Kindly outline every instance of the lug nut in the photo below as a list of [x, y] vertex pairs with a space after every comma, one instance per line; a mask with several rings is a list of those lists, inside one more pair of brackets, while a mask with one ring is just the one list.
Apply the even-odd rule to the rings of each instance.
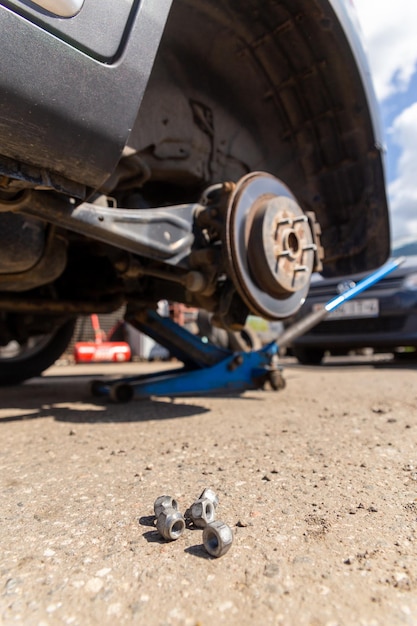
[[209, 523], [213, 522], [215, 519], [215, 507], [212, 501], [207, 498], [201, 498], [192, 504], [190, 508], [186, 513], [187, 517], [191, 520], [196, 527], [203, 528]]
[[219, 520], [207, 524], [203, 531], [203, 543], [206, 550], [210, 555], [217, 558], [222, 556], [228, 552], [233, 542], [233, 533], [231, 527]]
[[[190, 521], [196, 526], [203, 529], [203, 543], [206, 550], [211, 556], [218, 558], [227, 553], [233, 542], [233, 533], [230, 527], [223, 522], [215, 520], [216, 511], [219, 501], [217, 494], [210, 488], [205, 488], [199, 497], [185, 513], [185, 518]], [[170, 496], [164, 495], [157, 498], [154, 503], [154, 510], [157, 520], [156, 527], [161, 536], [168, 541], [173, 541], [179, 538], [184, 532], [186, 525], [184, 517], [178, 510], [178, 502]]]
[[173, 508], [164, 508], [157, 517], [157, 529], [163, 538], [170, 541], [177, 540], [183, 533], [185, 529], [185, 522], [184, 518], [180, 512]]
[[207, 499], [211, 501], [216, 510], [219, 503], [219, 499], [216, 493], [210, 488], [205, 488], [199, 497], [199, 500], [203, 499]]
[[164, 495], [157, 498], [154, 503], [154, 508], [155, 516], [158, 518], [161, 512], [167, 509], [171, 508], [178, 511], [178, 504], [176, 500], [170, 496]]

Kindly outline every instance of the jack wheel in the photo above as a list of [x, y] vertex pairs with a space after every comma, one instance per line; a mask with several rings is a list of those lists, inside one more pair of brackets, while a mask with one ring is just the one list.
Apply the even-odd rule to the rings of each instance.
[[270, 386], [274, 391], [278, 391], [284, 389], [286, 386], [286, 382], [281, 372], [274, 370], [269, 373], [269, 378], [268, 378]]
[[125, 403], [129, 402], [133, 399], [134, 393], [133, 387], [129, 384], [125, 383], [116, 383], [111, 386], [109, 396], [110, 400], [116, 403]]

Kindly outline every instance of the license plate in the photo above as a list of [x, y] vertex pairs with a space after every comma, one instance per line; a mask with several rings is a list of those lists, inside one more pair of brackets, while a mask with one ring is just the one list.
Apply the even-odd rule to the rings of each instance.
[[[379, 314], [379, 303], [378, 299], [374, 298], [373, 299], [355, 300], [348, 301], [339, 306], [340, 307], [328, 314], [328, 319], [352, 318], [371, 317], [377, 317]], [[313, 308], [314, 311], [319, 310], [324, 308], [325, 304], [316, 304]]]

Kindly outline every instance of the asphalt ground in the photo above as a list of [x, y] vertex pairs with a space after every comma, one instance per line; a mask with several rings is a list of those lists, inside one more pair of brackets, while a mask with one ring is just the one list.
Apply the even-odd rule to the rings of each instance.
[[[145, 624], [155, 626], [269, 625], [320, 626], [417, 625], [417, 365], [412, 363], [396, 364], [388, 357], [327, 360], [322, 367], [307, 368], [285, 360], [286, 389], [279, 391], [249, 391], [241, 395], [151, 399], [116, 405], [90, 395], [88, 382], [92, 377], [155, 370], [162, 364], [143, 364], [53, 367], [43, 376], [21, 386], [0, 389], [0, 623], [34, 625]], [[202, 544], [202, 530], [188, 528], [176, 542], [164, 542], [154, 527], [153, 502], [161, 494], [174, 496], [184, 512], [205, 487], [212, 487], [221, 499], [216, 515], [232, 527], [235, 541], [227, 554], [219, 559], [208, 556]]]

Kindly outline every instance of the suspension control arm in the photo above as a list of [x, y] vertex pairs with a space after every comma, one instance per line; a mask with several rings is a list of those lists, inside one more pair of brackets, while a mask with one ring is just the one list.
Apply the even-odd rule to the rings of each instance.
[[189, 255], [194, 238], [192, 231], [193, 223], [193, 214], [198, 204], [187, 204], [160, 208], [140, 209], [129, 209], [106, 207], [86, 202], [76, 206], [67, 201], [49, 193], [32, 193], [28, 190], [17, 200], [2, 203], [2, 209], [19, 212], [41, 219], [58, 226], [98, 240], [141, 256], [179, 266], [181, 260]]

